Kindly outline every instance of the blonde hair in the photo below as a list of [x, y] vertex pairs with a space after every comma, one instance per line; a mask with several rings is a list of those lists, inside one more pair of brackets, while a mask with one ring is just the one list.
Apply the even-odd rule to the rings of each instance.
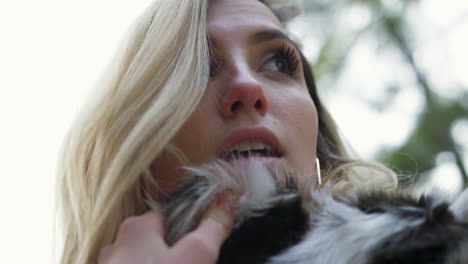
[[[62, 226], [63, 246], [60, 263], [91, 263], [96, 262], [99, 250], [112, 242], [120, 224], [127, 217], [144, 213], [148, 208], [145, 203], [145, 194], [143, 189], [156, 191], [157, 187], [149, 170], [150, 165], [163, 150], [170, 151], [179, 156], [169, 142], [188, 118], [198, 104], [208, 83], [209, 73], [209, 56], [206, 20], [209, 0], [183, 0], [171, 1], [157, 0], [145, 12], [130, 31], [131, 35], [106, 77], [98, 86], [98, 94], [93, 96], [71, 128], [64, 144], [62, 158], [58, 174], [59, 206]], [[322, 145], [330, 144], [333, 153], [330, 157], [344, 156], [345, 152], [333, 123], [326, 113], [322, 112], [322, 118], [327, 130], [322, 130]], [[323, 168], [338, 168], [341, 163], [325, 157]], [[336, 179], [345, 180], [344, 174], [340, 172]]]
[[156, 1], [139, 19], [135, 25], [122, 57], [117, 59], [120, 63], [99, 88], [101, 93], [85, 107], [81, 115], [69, 132], [63, 151], [63, 156], [59, 171], [60, 204], [64, 244], [61, 263], [91, 263], [96, 261], [98, 250], [111, 242], [122, 220], [129, 216], [139, 214], [147, 210], [141, 188], [142, 181], [152, 182], [148, 168], [157, 155], [167, 146], [170, 140], [193, 111], [202, 96], [208, 81], [209, 67], [206, 63], [209, 59], [206, 28], [206, 20], [208, 0], [178, 0], [176, 1]]

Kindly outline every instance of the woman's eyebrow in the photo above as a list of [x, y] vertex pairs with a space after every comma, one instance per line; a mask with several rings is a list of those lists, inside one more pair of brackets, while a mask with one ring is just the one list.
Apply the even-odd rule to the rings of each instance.
[[[259, 43], [271, 41], [277, 39], [281, 39], [289, 43], [297, 50], [300, 50], [299, 46], [287, 35], [281, 31], [276, 29], [268, 29], [266, 30], [258, 31], [248, 37], [248, 43], [251, 45], [259, 44]], [[217, 58], [220, 53], [218, 50], [218, 44], [216, 38], [212, 37], [213, 36], [208, 35], [208, 47], [211, 59]]]
[[259, 31], [255, 33], [248, 38], [249, 43], [252, 44], [257, 44], [263, 42], [265, 42], [277, 39], [282, 39], [288, 42], [297, 49], [298, 49], [298, 47], [294, 41], [290, 39], [290, 37], [284, 33], [278, 30], [274, 29], [269, 29], [271, 30], [267, 30]]

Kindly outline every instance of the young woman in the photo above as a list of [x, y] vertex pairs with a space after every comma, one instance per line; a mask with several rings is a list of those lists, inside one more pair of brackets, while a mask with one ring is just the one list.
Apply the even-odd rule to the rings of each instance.
[[[318, 98], [311, 70], [296, 44], [289, 38], [285, 28], [268, 4], [258, 0], [157, 0], [138, 21], [132, 31], [127, 45], [108, 74], [108, 78], [100, 84], [94, 96], [70, 131], [65, 147], [59, 178], [64, 240], [62, 263], [215, 263], [219, 247], [230, 231], [235, 198], [227, 193], [216, 198], [198, 229], [170, 248], [164, 242], [161, 216], [147, 207], [145, 199], [161, 199], [177, 187], [183, 174], [181, 166], [202, 164], [217, 158], [230, 158], [235, 150], [258, 150], [262, 157], [256, 157], [269, 166], [282, 162], [304, 177], [317, 177], [315, 159], [319, 158], [323, 173], [334, 185], [336, 194], [344, 193], [353, 188], [356, 177], [333, 122]], [[393, 188], [397, 185], [393, 174], [360, 173], [362, 188], [367, 184]]]

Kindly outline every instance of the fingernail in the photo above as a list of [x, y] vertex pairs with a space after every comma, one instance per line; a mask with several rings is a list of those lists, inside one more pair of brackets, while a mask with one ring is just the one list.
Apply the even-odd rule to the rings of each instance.
[[227, 192], [220, 194], [217, 198], [216, 202], [216, 206], [223, 209], [233, 216], [234, 214], [237, 202], [237, 197], [233, 194], [229, 192]]

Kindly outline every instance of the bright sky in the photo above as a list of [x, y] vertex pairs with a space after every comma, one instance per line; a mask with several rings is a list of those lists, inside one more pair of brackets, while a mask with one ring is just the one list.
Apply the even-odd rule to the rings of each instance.
[[[135, 17], [151, 0], [105, 0], [93, 1], [89, 0], [75, 1], [44, 0], [6, 1], [0, 2], [0, 121], [0, 147], [1, 169], [3, 180], [0, 189], [0, 198], [2, 209], [2, 223], [0, 227], [0, 263], [52, 263], [52, 242], [56, 161], [60, 143], [75, 113], [110, 59], [123, 33]], [[431, 40], [427, 48], [443, 44], [447, 54], [432, 59], [438, 62], [448, 58], [455, 69], [450, 77], [468, 85], [467, 74], [468, 20], [464, 19], [465, 26], [449, 32], [443, 41], [429, 34], [426, 39]], [[374, 150], [365, 148], [372, 142], [386, 142], [395, 140], [395, 135], [389, 136], [381, 130], [365, 135], [351, 124], [354, 117], [344, 114], [348, 109], [337, 107], [335, 111], [343, 124], [343, 129], [358, 150], [366, 155]], [[433, 17], [440, 26], [437, 32], [444, 32], [444, 26], [450, 26], [452, 16], [457, 18], [460, 10], [468, 11], [466, 0], [452, 0], [456, 7], [446, 11], [452, 4], [438, 0], [427, 0], [424, 12], [429, 17]], [[354, 115], [371, 120], [379, 120], [376, 116], [349, 99], [339, 97], [336, 101], [359, 110], [353, 111]], [[406, 124], [404, 119], [396, 115], [388, 117], [391, 122]], [[467, 126], [462, 124], [459, 129], [466, 131]], [[375, 124], [383, 127], [388, 121]], [[403, 128], [399, 137], [405, 137]], [[440, 18], [441, 9], [446, 15]]]
[[127, 1], [116, 0], [82, 1], [26, 0], [28, 1], [0, 1], [0, 80], [1, 84], [0, 97], [0, 145], [1, 169], [3, 181], [0, 187], [0, 200], [2, 204], [2, 219], [0, 227], [0, 263], [52, 263], [52, 242], [55, 181], [55, 170], [59, 146], [69, 125], [79, 106], [110, 59], [122, 34], [133, 19], [150, 1], [137, 0]]

